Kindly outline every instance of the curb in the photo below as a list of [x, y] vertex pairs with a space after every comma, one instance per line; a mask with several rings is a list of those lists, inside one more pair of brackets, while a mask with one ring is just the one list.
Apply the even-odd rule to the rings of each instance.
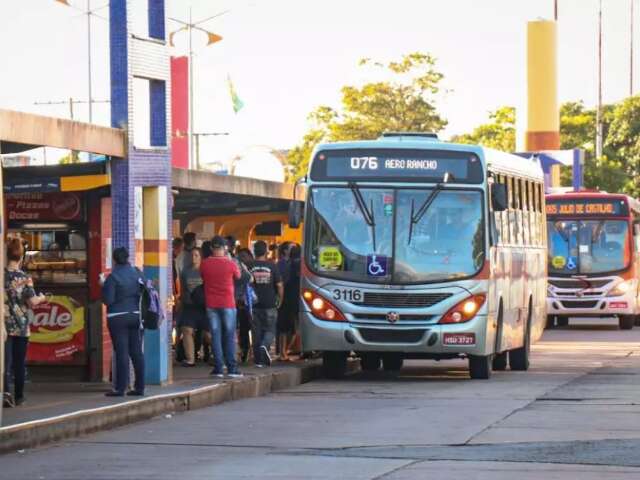
[[[106, 430], [150, 419], [163, 414], [181, 412], [208, 407], [230, 401], [263, 396], [275, 391], [293, 387], [322, 377], [322, 369], [319, 363], [232, 380], [175, 393], [154, 396], [113, 405], [79, 411], [45, 419], [32, 421], [0, 428], [0, 453], [7, 453], [13, 451], [40, 446], [79, 436]], [[349, 369], [353, 371], [354, 366], [352, 362]]]

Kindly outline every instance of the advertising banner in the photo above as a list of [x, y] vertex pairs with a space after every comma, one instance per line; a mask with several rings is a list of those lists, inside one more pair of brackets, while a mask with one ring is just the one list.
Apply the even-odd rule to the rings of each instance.
[[18, 193], [16, 194], [7, 194], [5, 197], [7, 217], [9, 221], [28, 221], [32, 222], [37, 221], [82, 221], [84, 217], [81, 198], [77, 193]]
[[70, 364], [77, 365], [86, 363], [85, 350], [85, 308], [69, 296], [51, 296], [49, 302], [36, 306], [30, 314], [31, 335], [27, 358], [27, 362], [53, 364]]

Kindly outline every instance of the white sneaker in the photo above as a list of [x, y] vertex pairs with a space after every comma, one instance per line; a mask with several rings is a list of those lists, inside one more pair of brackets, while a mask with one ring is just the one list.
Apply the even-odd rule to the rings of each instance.
[[272, 362], [272, 360], [268, 350], [266, 347], [267, 346], [262, 345], [260, 348], [261, 353], [262, 352], [265, 362], [266, 366], [271, 366]]
[[265, 368], [265, 365], [261, 364], [255, 364], [255, 367], [258, 368]]
[[240, 378], [244, 376], [242, 373], [238, 372], [234, 373], [229, 373], [227, 376], [230, 378]]

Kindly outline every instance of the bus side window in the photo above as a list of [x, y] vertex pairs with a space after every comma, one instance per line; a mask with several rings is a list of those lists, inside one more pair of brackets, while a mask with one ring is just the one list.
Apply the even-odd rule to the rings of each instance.
[[640, 220], [634, 217], [633, 222], [633, 227], [634, 243], [636, 252], [640, 252]]
[[526, 221], [528, 226], [529, 234], [528, 245], [536, 245], [536, 236], [535, 232], [536, 228], [535, 219], [535, 215], [533, 209], [533, 181], [525, 181], [525, 190], [527, 194], [526, 209]]
[[513, 244], [515, 241], [515, 232], [513, 226], [513, 208], [514, 204], [513, 191], [513, 182], [511, 177], [505, 176], [505, 180], [507, 188], [507, 195], [509, 208], [505, 212], [506, 228], [508, 232], [506, 244]]
[[530, 228], [529, 196], [528, 190], [530, 182], [526, 180], [522, 180], [521, 184], [522, 192], [522, 209], [523, 237], [523, 241], [525, 245], [531, 245]]
[[518, 245], [522, 245], [523, 243], [522, 220], [521, 201], [521, 180], [517, 178], [513, 178], [514, 190], [514, 206], [513, 219], [515, 234], [514, 243]]
[[535, 198], [536, 221], [538, 228], [538, 245], [544, 245], [547, 241], [544, 237], [544, 230], [545, 232], [543, 221], [545, 217], [544, 214], [544, 193], [543, 188], [544, 188], [542, 183], [537, 183], [535, 186]]
[[[501, 244], [505, 245], [510, 243], [510, 230], [508, 218], [509, 214], [509, 209], [499, 212], [499, 218], [501, 225]], [[510, 195], [509, 186], [506, 178], [504, 175], [500, 175], [499, 178], [501, 184], [505, 185], [507, 192], [507, 202], [510, 206]]]

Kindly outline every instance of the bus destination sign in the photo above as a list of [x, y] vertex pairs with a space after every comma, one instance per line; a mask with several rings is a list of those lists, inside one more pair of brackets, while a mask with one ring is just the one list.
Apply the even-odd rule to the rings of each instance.
[[548, 200], [546, 204], [546, 213], [550, 216], [628, 216], [628, 207], [625, 200], [621, 199], [589, 198], [584, 198], [580, 199]]
[[331, 150], [319, 152], [314, 160], [311, 172], [311, 180], [374, 180], [422, 182], [441, 182], [447, 172], [451, 176], [450, 183], [479, 183], [483, 180], [481, 163], [474, 153], [461, 152], [399, 149], [395, 150], [381, 149], [379, 150]]

